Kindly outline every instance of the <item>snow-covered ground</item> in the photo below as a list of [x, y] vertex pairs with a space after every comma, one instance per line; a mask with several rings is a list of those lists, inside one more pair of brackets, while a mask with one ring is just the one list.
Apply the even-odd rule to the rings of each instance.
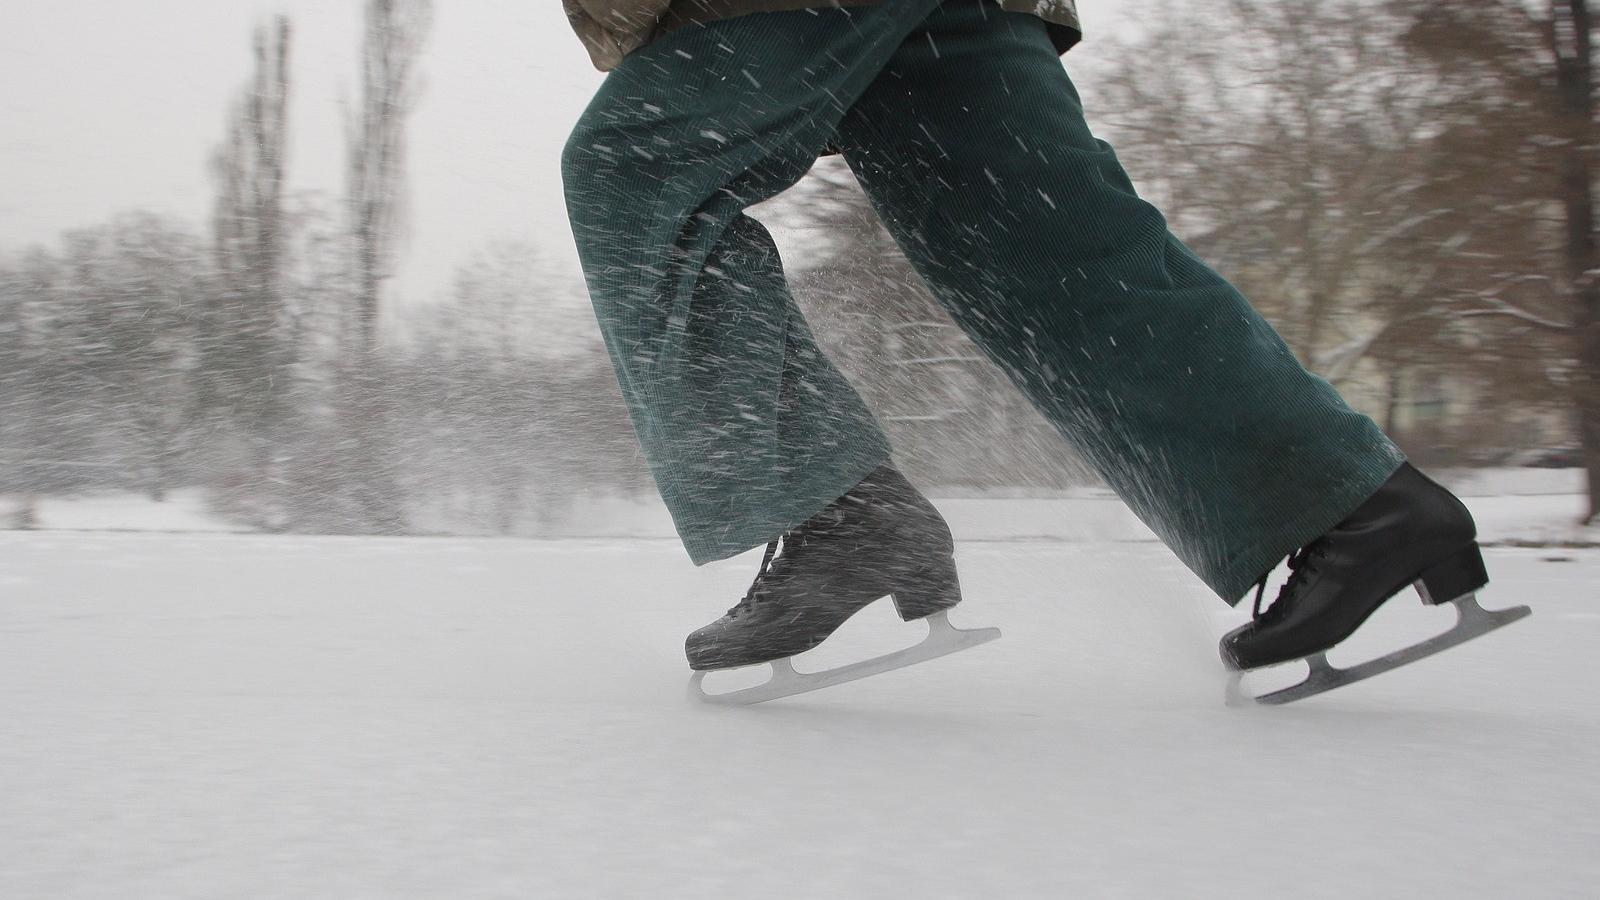
[[[968, 597], [958, 624], [1002, 626], [1006, 639], [924, 666], [761, 707], [724, 709], [688, 702], [680, 639], [741, 595], [757, 557], [694, 570], [671, 541], [384, 539], [56, 532], [0, 534], [0, 897], [10, 898], [1081, 897], [1592, 897], [1600, 880], [1600, 706], [1595, 700], [1600, 620], [1600, 550], [1496, 548], [1486, 606], [1531, 603], [1534, 617], [1435, 659], [1290, 708], [1226, 709], [1213, 640], [1244, 615], [1218, 604], [1155, 543], [973, 540], [959, 550]], [[817, 667], [912, 641], [913, 635], [880, 603], [818, 650]], [[1450, 614], [1404, 599], [1381, 611], [1348, 650], [1364, 656], [1446, 625]]]
[[79, 495], [49, 495], [33, 498], [29, 501], [18, 495], [0, 495], [0, 528], [10, 527], [22, 515], [25, 503], [31, 511], [35, 528], [54, 530], [92, 530], [182, 532], [233, 532], [251, 530], [244, 526], [229, 522], [209, 510], [204, 491], [197, 489], [187, 489], [174, 492], [160, 503], [138, 493], [91, 493]]

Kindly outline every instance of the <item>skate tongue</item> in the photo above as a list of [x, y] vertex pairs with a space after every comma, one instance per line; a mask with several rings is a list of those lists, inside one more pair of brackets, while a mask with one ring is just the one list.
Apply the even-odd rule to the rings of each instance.
[[1315, 571], [1310, 564], [1313, 557], [1322, 551], [1321, 539], [1298, 550], [1288, 558], [1287, 563], [1291, 573], [1272, 604], [1263, 610], [1262, 601], [1271, 574], [1270, 570], [1262, 576], [1258, 583], [1252, 611], [1252, 619], [1258, 621], [1274, 610], [1287, 611], [1286, 603], [1292, 604], [1298, 591]]
[[726, 615], [735, 618], [742, 612], [752, 609], [756, 596], [760, 593], [765, 578], [769, 573], [780, 539], [775, 538], [768, 543], [757, 574], [743, 598], [733, 607], [729, 609]]

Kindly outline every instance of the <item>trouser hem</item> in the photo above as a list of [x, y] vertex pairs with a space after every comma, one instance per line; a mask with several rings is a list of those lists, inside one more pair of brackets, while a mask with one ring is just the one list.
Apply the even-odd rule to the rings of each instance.
[[891, 460], [886, 449], [807, 481], [812, 487], [788, 494], [782, 507], [764, 506], [757, 515], [747, 511], [729, 518], [734, 521], [725, 528], [712, 531], [701, 526], [679, 529], [679, 535], [694, 565], [699, 566], [733, 557], [766, 544], [806, 521], [853, 488], [874, 471]]
[[1230, 606], [1236, 606], [1255, 586], [1261, 578], [1294, 552], [1321, 537], [1346, 518], [1375, 493], [1407, 460], [1396, 450], [1384, 459], [1385, 465], [1360, 469], [1359, 479], [1344, 482], [1319, 505], [1302, 513], [1276, 529], [1271, 539], [1254, 543], [1224, 564], [1216, 577], [1206, 579], [1210, 587]]

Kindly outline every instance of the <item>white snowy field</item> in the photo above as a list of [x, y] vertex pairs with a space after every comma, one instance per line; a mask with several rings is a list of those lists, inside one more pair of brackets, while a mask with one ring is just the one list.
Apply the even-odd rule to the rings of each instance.
[[[1492, 549], [1486, 606], [1531, 603], [1534, 617], [1432, 660], [1290, 708], [1226, 709], [1214, 638], [1244, 615], [1219, 604], [1154, 543], [972, 542], [959, 551], [968, 596], [958, 623], [1003, 627], [1004, 640], [915, 668], [762, 707], [724, 709], [687, 701], [681, 638], [741, 596], [757, 557], [695, 570], [671, 542], [328, 538], [0, 532], [0, 898], [975, 897], [1591, 897], [1600, 883], [1600, 706], [1595, 699], [1600, 627], [1600, 550]], [[915, 635], [879, 603], [818, 651], [820, 666], [910, 642]], [[1450, 615], [1404, 598], [1378, 614], [1350, 651], [1369, 654], [1446, 625]]]

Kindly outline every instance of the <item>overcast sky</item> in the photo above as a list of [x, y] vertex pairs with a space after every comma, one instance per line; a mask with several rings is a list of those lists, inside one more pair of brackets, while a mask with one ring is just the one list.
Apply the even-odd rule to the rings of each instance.
[[[340, 192], [341, 100], [355, 92], [361, 0], [0, 0], [0, 254], [55, 240], [67, 228], [103, 222], [118, 211], [141, 208], [173, 213], [201, 227], [213, 197], [206, 162], [221, 137], [228, 107], [249, 77], [251, 28], [277, 11], [290, 15], [294, 26], [290, 190]], [[501, 238], [530, 239], [553, 258], [576, 267], [560, 192], [559, 152], [566, 135], [601, 79], [570, 32], [558, 0], [439, 0], [423, 68], [426, 86], [411, 126], [409, 260], [397, 286], [401, 295], [417, 300], [447, 285], [452, 269], [482, 243]], [[1103, 24], [1092, 1], [1084, 4], [1091, 31]]]

